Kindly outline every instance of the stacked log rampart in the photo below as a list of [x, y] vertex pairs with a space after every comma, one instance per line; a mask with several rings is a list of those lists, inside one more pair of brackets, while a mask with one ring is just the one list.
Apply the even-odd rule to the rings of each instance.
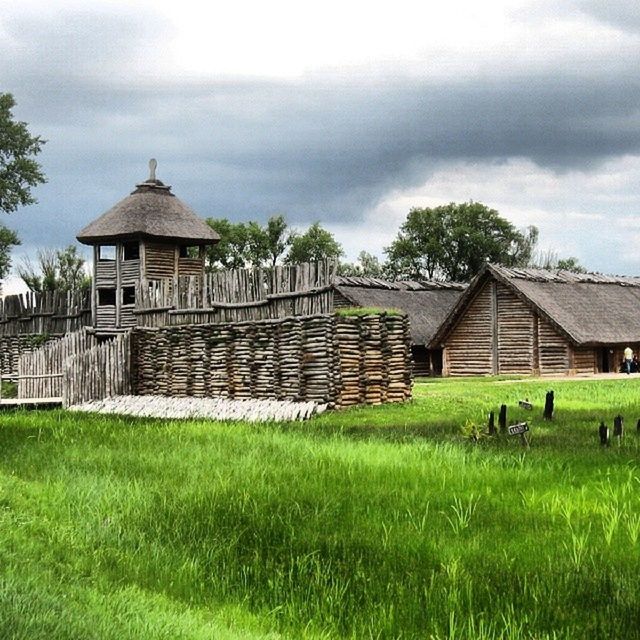
[[296, 401], [316, 401], [340, 408], [362, 403], [402, 402], [411, 397], [411, 364], [409, 327], [407, 317], [383, 314], [374, 316], [354, 317], [321, 314], [317, 315], [224, 324], [184, 325], [133, 329], [131, 344], [132, 391], [137, 395], [151, 395], [272, 399]]

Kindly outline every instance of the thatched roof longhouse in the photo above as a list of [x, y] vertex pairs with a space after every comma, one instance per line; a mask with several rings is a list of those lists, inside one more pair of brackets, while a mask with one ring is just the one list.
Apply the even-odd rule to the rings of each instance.
[[609, 276], [595, 273], [582, 274], [565, 271], [551, 271], [536, 269], [511, 269], [496, 265], [487, 265], [456, 303], [431, 341], [432, 346], [439, 345], [470, 303], [485, 280], [492, 277], [508, 287], [524, 302], [548, 321], [575, 346], [596, 346], [638, 342], [640, 338], [640, 277]]

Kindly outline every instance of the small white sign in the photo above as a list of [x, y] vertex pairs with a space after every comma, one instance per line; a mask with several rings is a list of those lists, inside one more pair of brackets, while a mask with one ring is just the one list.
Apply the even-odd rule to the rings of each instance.
[[520, 435], [525, 433], [529, 431], [529, 427], [527, 423], [523, 422], [524, 423], [519, 423], [512, 425], [508, 427], [508, 431], [509, 435]]

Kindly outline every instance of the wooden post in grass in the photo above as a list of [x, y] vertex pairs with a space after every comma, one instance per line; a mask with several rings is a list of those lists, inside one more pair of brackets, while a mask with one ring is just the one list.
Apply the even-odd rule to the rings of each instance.
[[506, 433], [507, 429], [507, 407], [504, 403], [500, 408], [499, 415], [499, 425], [500, 433]]
[[544, 412], [542, 417], [546, 420], [552, 420], [553, 416], [554, 408], [554, 392], [551, 390], [546, 393]]
[[620, 445], [624, 434], [623, 418], [620, 414], [614, 418], [614, 435], [618, 440], [618, 445]]
[[609, 446], [609, 428], [605, 425], [603, 421], [601, 421], [598, 431], [600, 439], [601, 446]]
[[[488, 431], [489, 435], [495, 435], [496, 433], [495, 420], [495, 415], [493, 411], [492, 410], [489, 414], [488, 427]], [[639, 423], [640, 425], [640, 420]]]

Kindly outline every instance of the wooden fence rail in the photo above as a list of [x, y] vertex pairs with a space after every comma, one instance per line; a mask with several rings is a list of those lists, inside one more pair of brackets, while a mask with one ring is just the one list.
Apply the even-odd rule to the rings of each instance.
[[117, 336], [113, 339], [102, 343], [87, 350], [68, 357], [64, 365], [63, 378], [63, 406], [67, 407], [92, 400], [99, 400], [109, 397], [120, 395], [127, 395], [131, 394], [130, 375], [130, 333], [125, 333]]

